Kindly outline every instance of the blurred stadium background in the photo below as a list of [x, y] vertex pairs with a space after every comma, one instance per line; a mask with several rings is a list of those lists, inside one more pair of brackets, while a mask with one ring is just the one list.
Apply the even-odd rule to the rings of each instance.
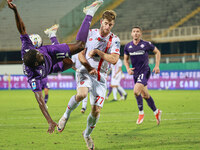
[[[107, 9], [114, 9], [117, 13], [117, 20], [112, 32], [119, 36], [121, 41], [121, 56], [123, 59], [123, 49], [125, 44], [132, 40], [130, 35], [132, 26], [137, 25], [141, 26], [143, 29], [143, 39], [153, 42], [162, 53], [162, 57], [160, 67], [162, 73], [158, 76], [152, 75], [149, 87], [151, 89], [200, 89], [200, 8], [200, 4], [199, 0], [167, 0], [163, 1], [159, 0], [142, 0], [142, 2], [138, 0], [105, 0], [104, 6], [97, 12], [92, 23], [92, 28], [98, 28], [101, 12]], [[43, 45], [50, 44], [50, 41], [43, 31], [47, 28], [56, 23], [60, 24], [57, 36], [60, 42], [60, 43], [67, 42], [73, 42], [82, 20], [84, 16], [82, 12], [82, 8], [91, 3], [91, 0], [42, 0], [28, 0], [24, 1], [20, 0], [15, 0], [14, 2], [18, 6], [18, 10], [25, 24], [28, 34], [37, 33], [43, 38]], [[0, 89], [8, 89], [10, 85], [11, 89], [26, 88], [30, 86], [26, 83], [26, 78], [18, 75], [23, 75], [20, 54], [21, 44], [19, 36], [20, 36], [16, 28], [13, 12], [9, 10], [6, 4], [6, 0], [0, 0], [0, 73]], [[74, 79], [74, 71], [70, 69], [61, 74], [50, 77], [50, 85], [52, 88], [71, 89], [75, 89], [76, 83], [71, 79]], [[122, 67], [126, 77], [121, 84], [127, 89], [131, 89], [134, 85], [130, 82], [131, 77], [126, 74], [125, 66]], [[153, 67], [155, 60], [153, 55], [150, 55], [150, 66]], [[59, 82], [62, 78], [63, 83]], [[61, 77], [64, 76], [65, 80]]]

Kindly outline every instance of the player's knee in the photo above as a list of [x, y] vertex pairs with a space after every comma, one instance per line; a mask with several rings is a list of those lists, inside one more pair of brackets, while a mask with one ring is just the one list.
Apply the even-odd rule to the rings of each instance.
[[76, 97], [78, 101], [80, 101], [87, 97], [87, 94], [89, 93], [85, 93], [84, 92], [77, 94], [77, 97]]
[[134, 90], [134, 94], [135, 96], [139, 96], [141, 94], [138, 90]]
[[148, 100], [150, 96], [146, 94], [143, 94], [142, 97], [143, 98], [146, 100]]
[[95, 109], [97, 110], [92, 111], [92, 115], [96, 118], [98, 117], [100, 113], [100, 109]]

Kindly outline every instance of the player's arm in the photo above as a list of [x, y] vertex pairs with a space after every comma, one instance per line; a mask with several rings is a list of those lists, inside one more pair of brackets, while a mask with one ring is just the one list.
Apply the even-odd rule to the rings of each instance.
[[129, 55], [124, 54], [124, 64], [127, 70], [128, 74], [133, 75], [134, 74], [133, 70], [136, 68], [130, 68], [129, 59]]
[[89, 57], [92, 57], [96, 55], [94, 54], [98, 54], [101, 58], [110, 63], [115, 65], [117, 62], [119, 58], [119, 54], [115, 54], [115, 53], [110, 54], [104, 53], [104, 52], [97, 49], [95, 49], [91, 51], [90, 50]]
[[160, 73], [159, 65], [160, 63], [161, 54], [159, 50], [155, 47], [153, 51], [153, 52], [155, 55], [155, 59], [156, 63], [154, 68], [153, 71], [154, 72], [157, 74], [158, 73]]
[[26, 31], [25, 26], [17, 10], [17, 9], [16, 5], [12, 3], [12, 0], [7, 0], [8, 6], [8, 7], [14, 11], [16, 23], [18, 30], [21, 35], [23, 35], [27, 34]]
[[91, 66], [87, 60], [85, 54], [86, 56], [86, 49], [85, 49], [79, 53], [78, 56], [79, 60], [81, 63], [88, 71], [91, 75], [97, 75], [97, 70]]
[[34, 92], [35, 96], [41, 110], [49, 125], [48, 133], [49, 131], [49, 133], [53, 133], [55, 126], [57, 125], [52, 119], [48, 112], [47, 108], [46, 108], [42, 93], [42, 91], [37, 91], [39, 92]]

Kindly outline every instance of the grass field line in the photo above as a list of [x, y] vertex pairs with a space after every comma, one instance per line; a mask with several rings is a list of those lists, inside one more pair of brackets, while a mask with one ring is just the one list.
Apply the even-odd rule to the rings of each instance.
[[[21, 126], [27, 126], [40, 125], [45, 126], [48, 124], [46, 123], [25, 123], [21, 124], [22, 123], [18, 124], [0, 124], [1, 127], [7, 126], [6, 127], [10, 126], [8, 127]], [[161, 119], [161, 123], [163, 121], [181, 121], [196, 120], [200, 120], [200, 118], [175, 118], [171, 119]], [[135, 122], [135, 120], [114, 120], [116, 121], [112, 120], [114, 121], [100, 121], [97, 123], [114, 123], [129, 122]], [[85, 121], [70, 121], [72, 122], [68, 122], [68, 124], [85, 124]], [[144, 119], [147, 121], [155, 122], [155, 119]]]
[[[40, 116], [36, 117], [19, 117], [15, 118], [17, 117], [13, 118], [8, 118], [10, 117], [6, 118], [2, 118], [4, 117], [0, 118], [0, 120], [19, 120], [23, 119], [27, 120], [32, 119], [38, 119], [42, 117]], [[200, 113], [200, 112], [186, 112], [184, 113], [163, 113], [163, 115], [166, 115], [164, 116], [169, 115], [199, 115]], [[108, 114], [110, 116], [122, 116], [126, 114], [120, 114], [116, 113], [118, 114]], [[152, 115], [152, 113], [145, 113], [145, 117], [147, 115]], [[55, 115], [54, 118], [58, 118], [61, 116]], [[139, 113], [131, 113], [132, 115], [136, 114], [136, 115]], [[107, 116], [107, 114], [104, 114], [101, 116]]]

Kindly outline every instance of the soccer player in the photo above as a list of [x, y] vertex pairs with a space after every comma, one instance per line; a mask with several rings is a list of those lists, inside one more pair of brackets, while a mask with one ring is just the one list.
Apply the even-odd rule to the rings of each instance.
[[87, 145], [90, 150], [94, 149], [94, 143], [90, 135], [95, 127], [98, 120], [100, 116], [100, 111], [103, 106], [106, 93], [106, 79], [108, 67], [108, 63], [116, 64], [119, 58], [120, 40], [117, 36], [112, 33], [111, 30], [113, 27], [115, 22], [116, 14], [113, 10], [108, 10], [103, 13], [102, 18], [100, 21], [100, 29], [91, 29], [89, 32], [85, 50], [79, 53], [79, 59], [83, 66], [80, 68], [78, 86], [76, 95], [72, 96], [68, 104], [66, 111], [59, 121], [58, 126], [58, 131], [62, 132], [63, 131], [68, 120], [69, 120], [70, 114], [78, 105], [80, 101], [84, 99], [88, 94], [89, 91], [90, 93], [91, 112], [88, 117], [86, 129], [83, 132], [83, 136]]
[[[160, 61], [160, 55], [161, 55], [159, 51], [151, 42], [145, 41], [141, 39], [142, 33], [142, 31], [140, 27], [133, 27], [132, 30], [131, 35], [133, 39], [134, 40], [125, 45], [124, 52], [124, 63], [126, 67], [128, 74], [133, 75], [134, 75], [134, 84], [135, 82], [134, 90], [134, 94], [136, 98], [139, 110], [139, 116], [136, 123], [141, 124], [142, 123], [144, 118], [143, 103], [143, 98], [145, 99], [148, 105], [152, 110], [153, 111], [157, 121], [158, 126], [159, 125], [161, 120], [161, 110], [157, 109], [154, 103], [153, 99], [150, 95], [147, 87], [147, 83], [149, 79], [151, 71], [150, 70], [149, 63], [148, 52], [151, 51], [155, 54], [156, 59], [156, 63], [153, 72], [158, 73], [160, 73], [159, 65]], [[130, 68], [129, 63], [129, 57], [131, 60], [132, 68]]]
[[93, 17], [96, 11], [99, 7], [101, 3], [99, 2], [98, 1], [87, 10], [86, 16], [80, 28], [76, 38], [77, 42], [73, 44], [69, 44], [63, 43], [65, 44], [49, 45], [43, 46], [37, 49], [35, 49], [26, 31], [25, 25], [24, 24], [17, 10], [17, 9], [16, 5], [12, 3], [12, 0], [7, 0], [7, 1], [9, 8], [13, 10], [15, 17], [17, 28], [21, 36], [20, 36], [22, 44], [21, 56], [23, 61], [25, 65], [24, 67], [24, 71], [28, 78], [28, 81], [31, 86], [33, 92], [34, 92], [36, 99], [38, 102], [39, 106], [49, 125], [48, 131], [49, 133], [53, 133], [54, 129], [57, 124], [53, 121], [45, 106], [45, 105], [42, 94], [41, 81], [44, 78], [49, 74], [63, 71], [71, 67], [72, 65], [72, 61], [67, 57], [73, 55], [81, 51], [85, 48], [85, 44], [87, 40], [88, 33], [90, 24]]
[[111, 78], [111, 86], [113, 90], [113, 95], [114, 99], [111, 101], [117, 101], [117, 89], [121, 92], [119, 93], [123, 93], [124, 96], [121, 96], [121, 99], [125, 99], [127, 98], [127, 94], [124, 89], [120, 86], [120, 82], [122, 77], [122, 62], [120, 58], [117, 63], [115, 65], [111, 64], [112, 71]]
[[[72, 70], [73, 68], [76, 72], [76, 76], [75, 74], [76, 77], [76, 81], [78, 86], [78, 75], [79, 69], [80, 69], [82, 65], [78, 58], [78, 54], [75, 55], [73, 55], [72, 58], [73, 63]], [[85, 112], [87, 108], [87, 104], [88, 96], [87, 96], [82, 100], [82, 104], [81, 113], [85, 113]]]

